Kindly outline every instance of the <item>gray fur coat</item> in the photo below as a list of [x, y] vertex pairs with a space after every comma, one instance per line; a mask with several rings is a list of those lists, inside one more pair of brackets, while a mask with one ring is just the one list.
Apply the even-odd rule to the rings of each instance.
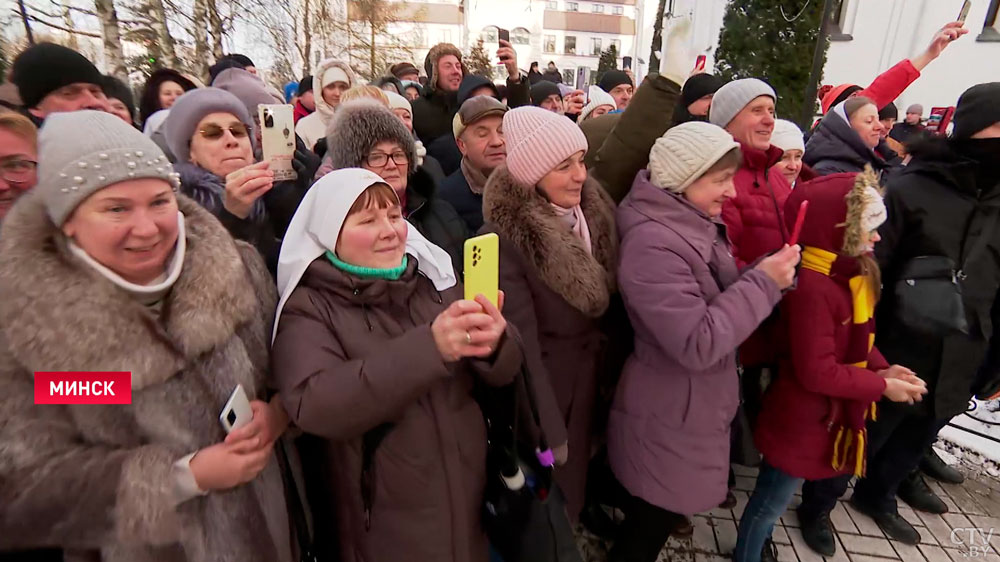
[[[68, 560], [100, 560], [104, 562], [198, 562], [290, 561], [292, 557], [281, 476], [275, 460], [250, 484], [175, 504], [173, 463], [184, 455], [225, 439], [217, 417], [234, 387], [241, 383], [252, 397], [262, 395], [268, 359], [268, 338], [276, 298], [274, 286], [257, 252], [245, 243], [235, 242], [210, 214], [188, 198], [179, 195], [180, 209], [185, 216], [187, 248], [182, 273], [164, 302], [160, 318], [68, 253], [65, 239], [49, 221], [38, 198], [30, 194], [6, 218], [0, 238], [0, 416], [0, 550], [51, 546], [65, 548]], [[62, 370], [131, 371], [133, 404], [121, 406], [34, 406], [33, 372]]]

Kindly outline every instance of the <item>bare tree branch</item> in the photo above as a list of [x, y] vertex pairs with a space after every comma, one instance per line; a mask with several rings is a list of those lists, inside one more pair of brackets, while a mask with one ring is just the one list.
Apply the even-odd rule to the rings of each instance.
[[[97, 33], [89, 32], [72, 29], [43, 20], [31, 14], [27, 14], [26, 18], [34, 22], [39, 23], [48, 27], [73, 34], [96, 38], [101, 38], [101, 34]], [[11, 10], [15, 13], [20, 14], [17, 10]]]

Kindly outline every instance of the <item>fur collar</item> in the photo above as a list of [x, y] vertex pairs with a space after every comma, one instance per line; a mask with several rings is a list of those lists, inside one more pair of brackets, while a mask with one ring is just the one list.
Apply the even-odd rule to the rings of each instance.
[[185, 217], [187, 247], [181, 275], [164, 301], [160, 321], [147, 309], [90, 267], [70, 255], [66, 239], [47, 217], [41, 199], [32, 192], [8, 215], [0, 242], [0, 337], [6, 341], [15, 359], [29, 371], [131, 371], [133, 389], [137, 390], [167, 380], [195, 358], [231, 339], [237, 329], [262, 314], [260, 303], [238, 247], [222, 226], [206, 211], [186, 197], [178, 195], [179, 208]]
[[583, 187], [581, 206], [590, 230], [593, 247], [593, 255], [587, 252], [573, 234], [555, 214], [550, 205], [533, 187], [523, 186], [514, 180], [505, 166], [496, 170], [491, 176], [484, 191], [483, 206], [484, 218], [497, 232], [511, 241], [545, 284], [564, 298], [570, 305], [591, 317], [598, 317], [607, 309], [611, 293], [615, 290], [618, 242], [614, 219], [614, 203], [595, 180], [589, 177]]

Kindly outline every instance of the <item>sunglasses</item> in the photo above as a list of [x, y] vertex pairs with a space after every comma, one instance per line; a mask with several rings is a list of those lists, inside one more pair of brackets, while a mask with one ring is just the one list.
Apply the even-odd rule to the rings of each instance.
[[229, 131], [233, 137], [238, 138], [248, 137], [249, 133], [247, 126], [241, 123], [235, 123], [227, 127], [223, 127], [213, 124], [209, 124], [199, 131], [203, 138], [210, 140], [217, 140], [223, 137], [226, 131]]

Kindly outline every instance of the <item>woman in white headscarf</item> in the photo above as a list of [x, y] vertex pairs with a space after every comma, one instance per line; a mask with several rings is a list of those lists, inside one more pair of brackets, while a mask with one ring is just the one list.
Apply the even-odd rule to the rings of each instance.
[[273, 372], [293, 422], [312, 437], [303, 451], [312, 470], [306, 476], [306, 487], [315, 520], [320, 557], [338, 553], [343, 560], [418, 560], [486, 562], [487, 544], [480, 520], [486, 474], [486, 431], [481, 411], [471, 394], [476, 378], [497, 386], [511, 382], [520, 369], [522, 355], [498, 308], [480, 295], [475, 301], [463, 300], [448, 253], [428, 242], [404, 220], [396, 193], [378, 174], [362, 169], [343, 169], [329, 173], [312, 187], [292, 220], [283, 243], [278, 270], [279, 307], [273, 340]]

